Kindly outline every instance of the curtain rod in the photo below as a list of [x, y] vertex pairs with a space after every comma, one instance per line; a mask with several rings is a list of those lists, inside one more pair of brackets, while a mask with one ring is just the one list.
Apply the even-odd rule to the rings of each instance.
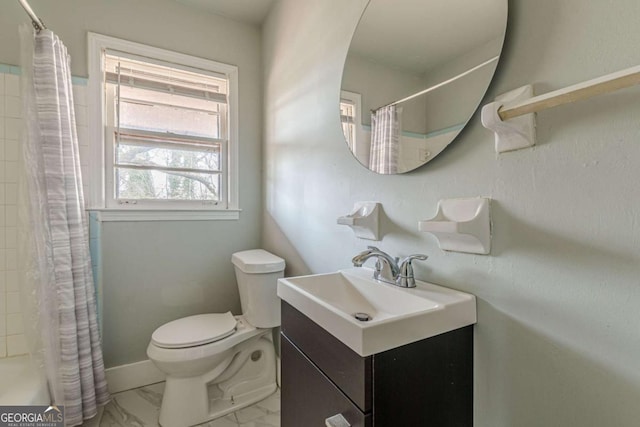
[[34, 12], [27, 1], [28, 0], [19, 0], [19, 2], [31, 19], [34, 27], [38, 32], [43, 29], [47, 28], [44, 23]]
[[499, 59], [499, 56], [495, 56], [451, 78], [426, 89], [394, 102], [370, 111], [373, 112], [377, 110], [399, 104], [428, 93], [457, 80], [487, 65]]

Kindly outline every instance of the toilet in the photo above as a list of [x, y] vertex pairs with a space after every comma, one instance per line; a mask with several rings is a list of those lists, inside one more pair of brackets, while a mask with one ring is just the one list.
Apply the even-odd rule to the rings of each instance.
[[147, 351], [148, 358], [166, 375], [166, 384], [160, 411], [159, 423], [164, 427], [192, 426], [220, 417], [261, 400], [277, 390], [276, 373], [276, 359], [271, 329], [280, 325], [280, 304], [276, 293], [277, 279], [283, 277], [285, 263], [283, 259], [263, 250], [259, 249], [234, 253], [232, 257], [242, 308], [242, 315], [234, 316], [230, 312], [195, 315], [175, 320], [161, 326], [153, 332]]

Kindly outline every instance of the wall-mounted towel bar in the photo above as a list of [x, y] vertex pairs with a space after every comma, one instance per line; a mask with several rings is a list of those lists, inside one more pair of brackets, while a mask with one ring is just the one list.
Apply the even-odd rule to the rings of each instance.
[[583, 100], [602, 94], [608, 93], [640, 84], [640, 66], [630, 68], [538, 96], [533, 96], [531, 86], [525, 86], [498, 97], [496, 101], [483, 107], [482, 114], [482, 122], [485, 127], [496, 133], [496, 152], [510, 151], [535, 145], [535, 121], [531, 127], [534, 113], [550, 108]]
[[603, 94], [634, 86], [640, 84], [640, 66], [636, 66], [631, 68], [594, 79], [551, 92], [543, 95], [536, 96], [525, 101], [514, 102], [513, 104], [507, 104], [498, 110], [501, 120], [507, 120], [530, 113], [533, 113], [561, 105], [575, 102], [587, 99], [597, 95]]

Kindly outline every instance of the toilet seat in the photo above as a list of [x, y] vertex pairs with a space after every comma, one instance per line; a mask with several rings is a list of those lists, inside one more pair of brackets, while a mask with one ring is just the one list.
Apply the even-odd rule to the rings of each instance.
[[200, 346], [215, 342], [223, 339], [231, 335], [236, 331], [237, 321], [230, 311], [225, 313], [215, 313], [196, 315], [175, 320], [161, 326], [153, 332], [151, 340], [154, 345], [161, 348], [172, 349], [186, 348]]
[[199, 361], [207, 359], [213, 356], [221, 354], [240, 343], [248, 340], [255, 336], [270, 333], [271, 329], [258, 329], [247, 323], [245, 319], [241, 316], [234, 316], [237, 323], [235, 330], [228, 336], [209, 343], [196, 346], [177, 348], [169, 348], [157, 346], [152, 339], [147, 349], [147, 354], [149, 358], [155, 362], [166, 363], [184, 363], [188, 362], [190, 366], [194, 366]]

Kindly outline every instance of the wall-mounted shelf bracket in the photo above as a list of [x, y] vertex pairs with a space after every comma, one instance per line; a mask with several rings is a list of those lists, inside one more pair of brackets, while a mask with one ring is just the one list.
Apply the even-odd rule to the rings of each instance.
[[357, 237], [363, 239], [378, 241], [380, 240], [380, 233], [379, 229], [381, 204], [377, 202], [357, 202], [354, 207], [353, 211], [348, 215], [337, 218], [337, 223], [341, 225], [346, 225], [351, 227]]
[[514, 150], [535, 145], [535, 120], [534, 113], [561, 105], [567, 104], [591, 98], [598, 95], [612, 92], [640, 84], [640, 65], [630, 68], [534, 97], [533, 92], [530, 85], [515, 90], [497, 98], [496, 101], [483, 107], [482, 114], [482, 122], [485, 127], [496, 133], [496, 152], [501, 152]]
[[448, 251], [481, 254], [489, 254], [491, 249], [490, 198], [466, 198], [464, 199], [455, 199], [439, 200], [437, 208], [437, 212], [434, 218], [418, 222], [419, 231], [431, 233], [437, 238], [441, 249]]

